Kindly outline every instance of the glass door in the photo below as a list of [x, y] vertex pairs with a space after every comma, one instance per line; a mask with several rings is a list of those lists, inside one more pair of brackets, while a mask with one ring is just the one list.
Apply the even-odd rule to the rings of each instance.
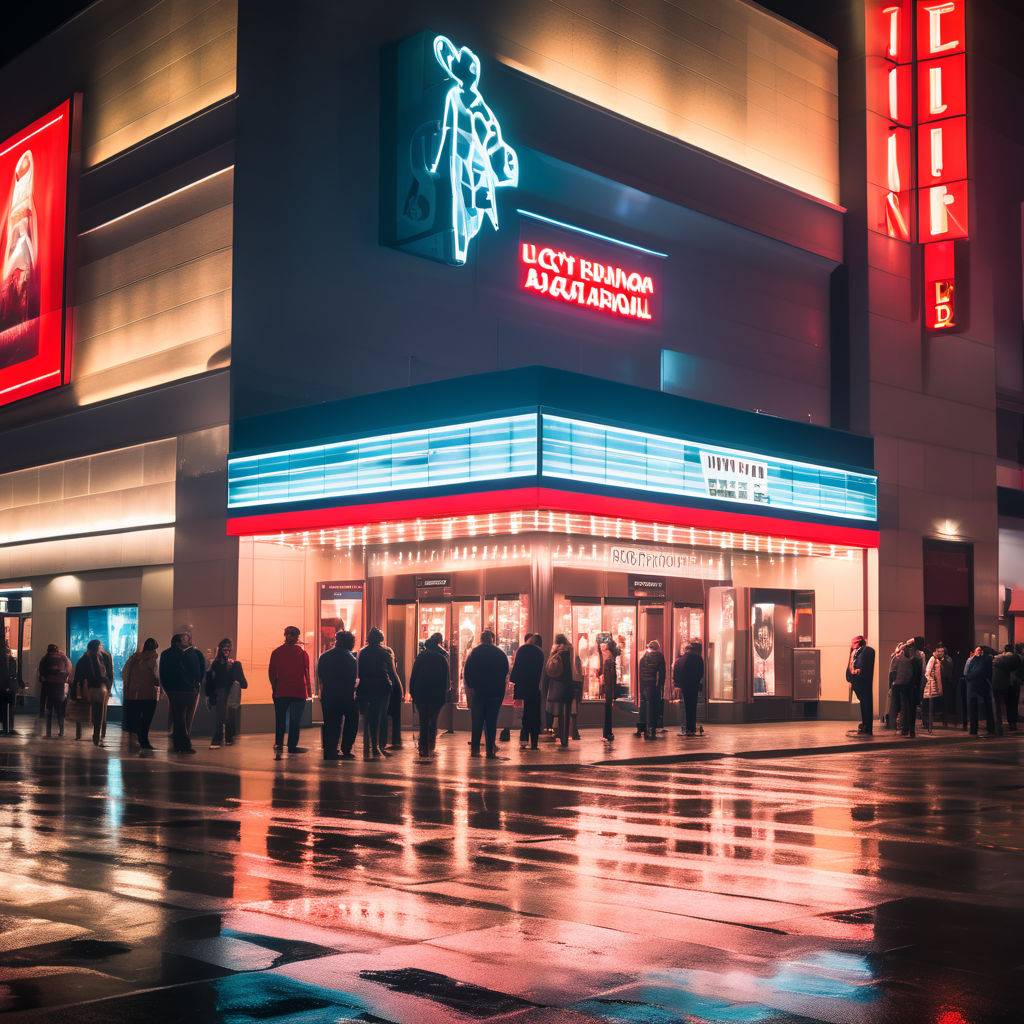
[[389, 600], [386, 609], [386, 643], [395, 652], [396, 669], [399, 675], [407, 685], [413, 661], [417, 652], [415, 627], [416, 607], [414, 602]]
[[454, 599], [451, 605], [452, 612], [451, 629], [449, 636], [449, 646], [450, 668], [456, 690], [458, 703], [464, 706], [466, 702], [464, 683], [464, 668], [467, 657], [477, 642], [482, 628], [482, 620], [480, 600], [475, 598]]
[[611, 603], [606, 602], [603, 609], [603, 631], [609, 633], [615, 642], [619, 652], [616, 665], [618, 684], [627, 687], [629, 693], [636, 698], [634, 686], [634, 668], [636, 657], [637, 602], [625, 604]]

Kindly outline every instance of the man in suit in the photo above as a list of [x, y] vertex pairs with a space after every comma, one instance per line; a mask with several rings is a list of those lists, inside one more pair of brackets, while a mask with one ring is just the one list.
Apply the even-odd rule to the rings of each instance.
[[846, 677], [860, 703], [861, 722], [857, 730], [857, 734], [869, 736], [873, 735], [873, 697], [875, 654], [874, 649], [867, 645], [864, 636], [858, 635], [852, 639], [850, 656], [846, 672]]

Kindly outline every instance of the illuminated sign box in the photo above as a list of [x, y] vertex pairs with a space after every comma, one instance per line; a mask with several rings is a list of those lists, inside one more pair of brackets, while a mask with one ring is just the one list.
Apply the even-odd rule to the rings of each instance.
[[2, 218], [0, 280], [0, 406], [60, 386], [69, 380], [71, 332], [66, 312], [66, 256], [70, 191], [69, 178], [77, 135], [72, 100], [68, 100], [0, 144], [0, 214]]
[[422, 257], [457, 266], [466, 264], [473, 241], [486, 225], [499, 228], [499, 192], [514, 189], [519, 179], [518, 154], [503, 136], [501, 122], [486, 100], [487, 85], [482, 62], [473, 50], [435, 32], [422, 32], [384, 50], [381, 105], [382, 243]]
[[519, 250], [521, 288], [526, 292], [596, 312], [636, 320], [651, 321], [655, 287], [652, 275], [616, 263], [587, 257], [575, 251], [522, 240]]
[[575, 224], [571, 224], [531, 210], [518, 209], [521, 220], [517, 259], [519, 288], [528, 296], [569, 307], [589, 315], [651, 325], [660, 319], [661, 286], [658, 266], [667, 254]]

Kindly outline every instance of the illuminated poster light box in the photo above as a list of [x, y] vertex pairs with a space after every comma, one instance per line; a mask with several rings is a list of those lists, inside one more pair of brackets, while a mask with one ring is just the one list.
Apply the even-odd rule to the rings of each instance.
[[66, 383], [70, 368], [70, 325], [66, 315], [66, 288], [65, 271], [70, 169], [75, 138], [71, 98], [0, 143], [0, 316], [0, 407]]

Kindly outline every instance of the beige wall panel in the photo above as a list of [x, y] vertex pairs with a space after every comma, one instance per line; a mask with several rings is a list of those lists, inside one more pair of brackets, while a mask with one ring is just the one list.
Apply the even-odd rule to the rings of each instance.
[[93, 166], [234, 92], [237, 54], [237, 6], [235, 0], [165, 0], [141, 8], [133, 20], [111, 24], [111, 33], [95, 42], [94, 78], [85, 85], [84, 165]]
[[612, 0], [527, 0], [502, 6], [495, 12], [496, 51], [506, 63], [564, 90], [828, 202], [839, 202], [837, 53], [825, 43], [741, 0], [636, 0], [628, 8]]
[[[77, 404], [88, 404], [226, 366], [230, 361], [232, 207], [226, 204], [209, 209], [207, 203], [231, 197], [231, 172], [195, 187], [193, 193], [202, 214], [147, 236], [147, 230], [166, 223], [164, 204], [142, 210], [88, 236], [92, 253], [106, 253], [81, 267], [72, 376]], [[119, 246], [110, 253], [111, 240], [104, 232], [113, 233]]]
[[0, 479], [0, 543], [18, 545], [25, 541], [172, 523], [175, 517], [176, 439], [167, 439], [51, 465], [3, 474]]

